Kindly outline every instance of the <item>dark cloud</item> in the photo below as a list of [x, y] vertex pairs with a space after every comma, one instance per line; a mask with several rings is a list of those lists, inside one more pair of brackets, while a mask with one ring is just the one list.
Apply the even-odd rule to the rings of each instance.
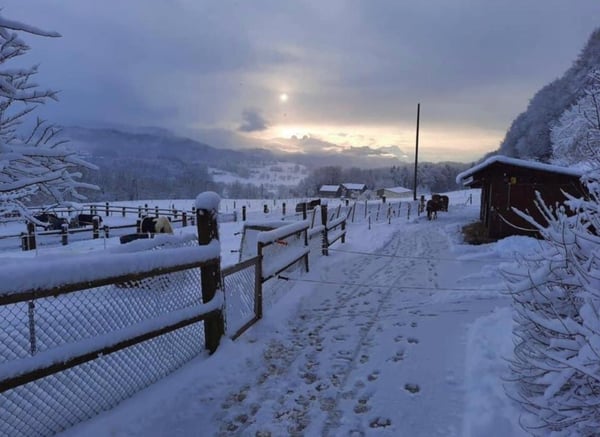
[[[192, 128], [230, 128], [235, 125], [243, 108], [260, 107], [265, 115], [249, 113], [239, 130], [245, 132], [259, 130], [266, 117], [272, 124], [408, 125], [413, 127], [416, 102], [422, 102], [422, 129], [444, 124], [504, 132], [538, 89], [563, 73], [571, 64], [598, 23], [600, 4], [597, 0], [579, 0], [576, 6], [563, 0], [548, 0], [541, 2], [471, 0], [412, 2], [392, 0], [300, 0], [292, 3], [275, 0], [237, 1], [180, 0], [147, 2], [143, 0], [93, 2], [32, 0], [4, 0], [2, 13], [7, 17], [61, 33], [63, 38], [25, 37], [32, 46], [28, 64], [41, 63], [36, 83], [61, 90], [61, 102], [44, 108], [44, 116], [65, 123], [89, 120], [163, 126], [178, 132]], [[290, 92], [290, 100], [284, 110], [277, 99], [278, 92]], [[320, 147], [312, 141], [306, 147]]]
[[258, 132], [263, 131], [267, 129], [269, 125], [268, 121], [266, 120], [258, 110], [254, 109], [247, 109], [243, 111], [242, 115], [244, 122], [238, 127], [238, 131], [243, 132]]

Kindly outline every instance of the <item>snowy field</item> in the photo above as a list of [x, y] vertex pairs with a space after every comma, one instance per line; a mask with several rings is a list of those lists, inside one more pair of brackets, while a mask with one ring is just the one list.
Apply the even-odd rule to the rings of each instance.
[[[106, 413], [62, 433], [66, 436], [172, 436], [238, 435], [243, 436], [321, 435], [336, 436], [477, 436], [496, 437], [527, 435], [518, 427], [519, 413], [504, 394], [503, 384], [507, 376], [507, 359], [512, 353], [510, 298], [506, 296], [500, 269], [514, 259], [515, 253], [524, 254], [537, 250], [542, 242], [525, 237], [511, 237], [490, 245], [469, 246], [462, 243], [460, 227], [479, 218], [478, 192], [473, 193], [473, 205], [466, 202], [470, 191], [450, 193], [450, 210], [429, 223], [423, 215], [373, 224], [369, 230], [365, 220], [349, 225], [347, 243], [334, 245], [329, 256], [311, 264], [310, 274], [294, 274], [282, 281], [285, 293], [265, 311], [265, 317], [235, 342], [225, 338], [215, 355], [200, 357]], [[9, 256], [30, 257], [101, 250], [119, 244], [117, 237], [104, 240], [76, 242], [68, 246], [43, 248], [38, 252], [11, 252]], [[237, 262], [241, 222], [220, 224], [223, 262], [228, 265]], [[192, 226], [175, 233], [196, 232]]]

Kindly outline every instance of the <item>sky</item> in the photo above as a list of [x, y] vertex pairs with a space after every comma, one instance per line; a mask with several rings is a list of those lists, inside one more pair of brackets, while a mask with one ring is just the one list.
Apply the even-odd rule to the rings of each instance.
[[301, 0], [297, 1], [261, 0], [252, 1], [156, 0], [105, 1], [73, 0], [50, 1], [39, 0], [5, 0], [2, 12], [5, 17], [61, 33], [61, 38], [26, 37], [33, 50], [22, 61], [41, 65], [37, 83], [60, 91], [60, 102], [46, 105], [40, 114], [63, 125], [113, 125], [162, 127], [219, 147], [267, 146], [292, 151], [340, 150], [351, 147], [389, 148], [391, 155], [410, 158], [414, 154], [417, 104], [421, 104], [419, 150], [420, 160], [436, 161], [449, 160], [469, 162], [497, 148], [512, 120], [523, 111], [536, 91], [568, 70], [599, 21], [600, 3], [594, 0], [508, 0], [501, 2], [474, 0], [412, 2], [392, 0]]

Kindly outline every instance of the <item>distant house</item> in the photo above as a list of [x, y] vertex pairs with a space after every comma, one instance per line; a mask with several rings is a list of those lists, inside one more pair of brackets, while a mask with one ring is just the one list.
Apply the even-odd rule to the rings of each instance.
[[318, 196], [324, 198], [337, 198], [341, 197], [342, 193], [342, 186], [338, 185], [324, 185], [319, 188]]
[[344, 197], [355, 198], [359, 196], [367, 190], [366, 184], [356, 183], [343, 183], [342, 186], [342, 196]]
[[413, 196], [413, 190], [407, 188], [401, 187], [392, 187], [390, 188], [382, 188], [377, 190], [377, 196], [381, 198], [381, 197], [385, 196], [387, 198], [408, 198]]
[[498, 155], [489, 158], [481, 163], [459, 174], [456, 179], [457, 183], [472, 188], [481, 188], [481, 197], [480, 218], [487, 231], [488, 237], [493, 238], [503, 238], [507, 236], [519, 234], [538, 236], [533, 226], [514, 212], [512, 208], [528, 212], [538, 223], [545, 224], [542, 214], [538, 210], [534, 203], [536, 191], [540, 193], [546, 204], [552, 206], [565, 200], [563, 191], [578, 197], [586, 194], [587, 191], [580, 181], [583, 172], [558, 166], [523, 160]]

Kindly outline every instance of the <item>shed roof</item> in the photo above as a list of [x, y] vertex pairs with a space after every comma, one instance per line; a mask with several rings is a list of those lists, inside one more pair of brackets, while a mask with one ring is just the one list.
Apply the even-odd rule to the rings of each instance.
[[397, 187], [384, 188], [384, 190], [385, 190], [400, 194], [414, 191], [410, 189], [403, 187], [399, 186]]
[[339, 185], [322, 185], [319, 191], [324, 192], [337, 192], [339, 188]]
[[346, 189], [351, 190], [362, 190], [366, 188], [366, 185], [361, 183], [344, 183], [342, 184]]
[[457, 184], [467, 184], [470, 182], [469, 178], [481, 170], [495, 163], [499, 163], [537, 170], [545, 171], [551, 173], [563, 174], [578, 177], [580, 177], [585, 173], [581, 170], [568, 168], [550, 164], [507, 157], [502, 155], [496, 155], [491, 157], [463, 172], [457, 175], [456, 180]]

